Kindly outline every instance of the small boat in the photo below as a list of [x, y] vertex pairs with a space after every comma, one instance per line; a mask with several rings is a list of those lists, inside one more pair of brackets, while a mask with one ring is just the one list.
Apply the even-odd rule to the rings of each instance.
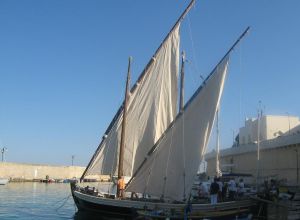
[[40, 182], [45, 183], [55, 183], [56, 182], [55, 179], [50, 178], [52, 179], [46, 179], [48, 178], [40, 180]]
[[0, 178], [0, 185], [6, 185], [9, 181], [9, 179], [5, 178]]

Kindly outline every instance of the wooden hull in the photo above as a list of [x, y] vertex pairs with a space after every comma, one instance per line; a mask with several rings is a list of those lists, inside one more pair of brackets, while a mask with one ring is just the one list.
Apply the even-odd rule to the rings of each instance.
[[89, 195], [79, 192], [75, 190], [75, 183], [71, 183], [71, 190], [74, 201], [79, 211], [87, 212], [88, 213], [92, 213], [107, 217], [120, 217], [124, 219], [131, 219], [137, 215], [136, 211], [137, 210], [133, 208], [132, 204], [127, 204], [123, 202], [127, 200], [124, 200], [112, 199], [100, 197], [92, 196], [94, 195]]
[[[183, 212], [186, 206], [185, 204], [175, 204], [155, 202], [143, 201], [138, 201], [126, 199], [123, 200], [106, 198], [90, 195], [77, 191], [74, 183], [71, 183], [71, 189], [73, 198], [77, 207], [79, 211], [98, 213], [104, 216], [109, 216], [122, 218], [129, 219], [133, 219], [139, 216], [150, 217], [159, 219], [160, 217], [154, 214], [155, 210], [172, 210], [175, 214], [172, 216], [168, 216], [172, 219], [183, 219]], [[249, 213], [251, 208], [252, 208], [256, 205], [255, 201], [251, 200], [243, 200], [241, 201], [236, 201], [220, 203], [215, 205], [207, 204], [192, 204], [192, 212], [189, 214], [191, 219], [211, 218], [220, 219], [225, 218], [231, 216], [236, 216], [243, 213]], [[168, 217], [162, 215], [163, 219], [164, 218]]]

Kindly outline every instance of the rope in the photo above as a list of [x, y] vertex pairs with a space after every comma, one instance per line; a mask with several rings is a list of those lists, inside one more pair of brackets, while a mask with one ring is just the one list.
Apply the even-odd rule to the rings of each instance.
[[204, 81], [204, 78], [200, 72], [196, 61], [197, 59], [195, 51], [194, 40], [193, 42], [192, 31], [190, 19], [188, 14], [187, 17], [189, 30], [189, 34], [192, 46], [192, 55], [193, 59], [195, 62], [195, 67], [197, 74], [198, 72], [200, 76], [203, 81]]
[[[70, 194], [65, 198], [63, 198], [63, 199], [59, 201], [60, 202], [64, 200], [63, 204], [59, 206], [59, 207], [54, 210], [57, 212], [58, 212], [58, 210], [62, 208], [66, 203], [71, 196], [71, 194]], [[57, 203], [58, 203], [59, 202], [57, 202]]]
[[[113, 174], [113, 167], [117, 152], [117, 148], [116, 146], [115, 151], [113, 155], [114, 155], [112, 162], [113, 161], [111, 166], [110, 175], [112, 178]], [[110, 143], [112, 139], [111, 137], [108, 142], [108, 145], [106, 146], [110, 146]], [[108, 150], [109, 149], [105, 150], [108, 151]]]
[[72, 194], [69, 194], [69, 195], [59, 200], [54, 203], [53, 202], [53, 206], [56, 204], [61, 202], [70, 196]]
[[[242, 118], [241, 114], [242, 116], [242, 85], [243, 84], [239, 83], [239, 114], [238, 123], [242, 123], [241, 122]], [[240, 45], [239, 48], [239, 63], [240, 73], [241, 71], [240, 75], [242, 76], [243, 71], [242, 62], [242, 45]], [[239, 124], [238, 125], [237, 127], [239, 127]]]
[[156, 160], [158, 153], [158, 148], [155, 153], [155, 156], [152, 164], [149, 170], [149, 174], [147, 178], [146, 184], [144, 189], [143, 196], [144, 197], [146, 191], [148, 186], [152, 170]]
[[160, 197], [164, 198], [165, 189], [166, 185], [167, 175], [169, 164], [170, 155], [171, 149], [173, 138], [173, 134], [174, 124], [171, 129], [171, 139], [169, 147], [168, 156], [166, 167], [165, 172], [164, 182], [162, 192], [162, 196]]
[[184, 147], [185, 143], [185, 122], [184, 124], [185, 120], [185, 115], [183, 110], [182, 115], [182, 130], [183, 128], [182, 133], [182, 145], [183, 161], [183, 171], [184, 169], [183, 176], [183, 184], [184, 190], [183, 197], [184, 201], [186, 197], [186, 169], [185, 170], [186, 166], [185, 149]]

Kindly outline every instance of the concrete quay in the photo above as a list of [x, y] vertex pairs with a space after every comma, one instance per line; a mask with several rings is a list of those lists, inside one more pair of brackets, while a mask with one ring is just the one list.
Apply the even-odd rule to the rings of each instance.
[[36, 164], [14, 163], [0, 162], [0, 177], [4, 178], [8, 178], [12, 181], [18, 182], [19, 181], [32, 181], [45, 179], [48, 175], [50, 179], [70, 179], [74, 177], [76, 178], [80, 178], [86, 167], [74, 166], [56, 166]]

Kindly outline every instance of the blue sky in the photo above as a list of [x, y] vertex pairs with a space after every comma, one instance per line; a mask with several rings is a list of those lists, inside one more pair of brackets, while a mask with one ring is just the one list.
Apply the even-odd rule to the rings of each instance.
[[[7, 161], [16, 162], [69, 165], [71, 161], [71, 155], [75, 155], [75, 165], [86, 165], [96, 148], [104, 131], [123, 100], [128, 56], [133, 56], [132, 73], [134, 82], [173, 24], [189, 2], [176, 0], [129, 1], [73, 1], [69, 0], [37, 1], [27, 1], [1, 0], [0, 8], [0, 146], [6, 146], [9, 150], [6, 154]], [[249, 25], [251, 29], [250, 33], [232, 54], [228, 78], [225, 86], [220, 115], [221, 142], [222, 148], [231, 146], [233, 130], [236, 134], [239, 128], [243, 125], [245, 117], [256, 117], [259, 99], [267, 114], [293, 115], [300, 116], [299, 100], [300, 22], [300, 2], [296, 0], [246, 0], [242, 1], [234, 0], [221, 1], [213, 0], [199, 0], [181, 25], [181, 50], [185, 49], [188, 62], [186, 70], [186, 100], [202, 81], [200, 75], [206, 76], [244, 29]], [[213, 140], [209, 147], [213, 147]]]

